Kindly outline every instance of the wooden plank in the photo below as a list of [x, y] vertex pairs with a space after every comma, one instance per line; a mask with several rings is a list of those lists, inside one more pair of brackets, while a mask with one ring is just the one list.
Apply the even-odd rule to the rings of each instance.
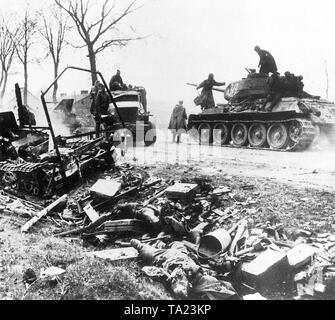
[[83, 210], [84, 210], [85, 214], [88, 216], [92, 223], [93, 222], [94, 222], [99, 219], [100, 216], [99, 215], [97, 211], [95, 210], [94, 209], [91, 204], [89, 204], [85, 206]]
[[99, 251], [95, 251], [87, 253], [89, 256], [94, 257], [100, 258], [105, 260], [114, 261], [124, 260], [135, 259], [137, 258], [139, 254], [137, 250], [135, 248], [131, 247], [126, 247], [128, 248], [118, 248]]
[[28, 232], [29, 229], [37, 222], [43, 217], [45, 216], [51, 211], [58, 205], [62, 202], [66, 200], [68, 196], [66, 193], [65, 195], [64, 195], [42, 210], [35, 216], [31, 219], [24, 225], [21, 228], [21, 232]]

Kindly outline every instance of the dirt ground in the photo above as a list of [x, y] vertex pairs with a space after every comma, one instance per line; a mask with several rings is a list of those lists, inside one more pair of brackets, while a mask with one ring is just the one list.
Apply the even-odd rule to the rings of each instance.
[[158, 131], [158, 141], [153, 147], [147, 148], [141, 147], [134, 149], [130, 149], [127, 155], [127, 160], [137, 159], [138, 163], [152, 165], [156, 163], [183, 164], [193, 164], [204, 170], [208, 169], [208, 174], [215, 174], [215, 170], [222, 170], [227, 173], [238, 176], [268, 178], [274, 181], [278, 181], [292, 184], [298, 186], [329, 190], [334, 190], [335, 186], [335, 147], [330, 145], [323, 138], [319, 144], [303, 152], [283, 152], [264, 150], [243, 149], [232, 147], [224, 147], [200, 145], [187, 135], [183, 135], [182, 139], [182, 143], [178, 145], [171, 142], [172, 138], [168, 132], [164, 131]]
[[[284, 223], [284, 228], [289, 239], [294, 239], [296, 229], [303, 229], [318, 233], [335, 231], [334, 203], [335, 171], [333, 167], [335, 152], [331, 151], [315, 150], [298, 153], [289, 153], [203, 146], [189, 144], [186, 139], [179, 146], [172, 144], [167, 140], [161, 139], [154, 147], [129, 149], [124, 161], [137, 166], [156, 177], [166, 179], [191, 181], [196, 178], [207, 177], [214, 186], [229, 185], [234, 195], [234, 201], [253, 201], [245, 208], [250, 209], [240, 217], [247, 215], [250, 227], [267, 221]], [[1, 213], [0, 218], [0, 299], [171, 299], [170, 295], [161, 284], [143, 277], [136, 262], [126, 262], [112, 263], [88, 257], [84, 254], [93, 248], [84, 245], [80, 238], [56, 238], [52, 236], [55, 226], [50, 218], [44, 219], [31, 229], [28, 235], [20, 234], [20, 226], [28, 220], [22, 217]], [[38, 275], [41, 269], [49, 266], [57, 266], [67, 270], [61, 282], [55, 285], [51, 282], [37, 281], [30, 287], [26, 287], [22, 281], [23, 272], [30, 267]], [[232, 199], [221, 199], [222, 208], [230, 205]], [[84, 183], [88, 187], [97, 179], [96, 175]]]

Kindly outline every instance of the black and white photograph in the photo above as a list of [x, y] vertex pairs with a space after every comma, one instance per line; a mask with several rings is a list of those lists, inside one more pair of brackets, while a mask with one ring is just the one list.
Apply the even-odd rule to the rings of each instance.
[[0, 0], [0, 300], [99, 300], [123, 303], [110, 309], [122, 319], [141, 316], [179, 318], [185, 315], [210, 316], [219, 300], [334, 300], [335, 295], [335, 3], [331, 0], [207, 0]]

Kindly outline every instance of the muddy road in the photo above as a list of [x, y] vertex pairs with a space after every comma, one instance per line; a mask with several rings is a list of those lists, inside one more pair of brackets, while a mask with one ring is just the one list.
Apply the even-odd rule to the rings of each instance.
[[149, 165], [163, 163], [191, 164], [195, 166], [200, 166], [202, 170], [211, 174], [226, 174], [234, 176], [261, 177], [282, 182], [291, 183], [298, 186], [329, 190], [335, 190], [335, 148], [331, 149], [328, 145], [319, 145], [310, 150], [302, 152], [283, 152], [263, 150], [243, 149], [231, 147], [227, 147], [200, 145], [184, 134], [181, 145], [173, 144], [171, 136], [165, 132], [159, 132], [157, 142], [154, 146], [148, 147], [140, 146], [136, 148], [127, 148], [126, 159]]

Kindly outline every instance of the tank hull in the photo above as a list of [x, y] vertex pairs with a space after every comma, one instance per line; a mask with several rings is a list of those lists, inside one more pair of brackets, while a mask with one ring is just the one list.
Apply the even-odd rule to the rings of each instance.
[[[203, 144], [216, 144], [224, 146], [231, 146], [249, 148], [255, 148], [280, 151], [301, 151], [305, 150], [315, 143], [320, 135], [320, 133], [328, 138], [333, 143], [335, 140], [335, 104], [324, 100], [300, 99], [294, 98], [282, 98], [271, 112], [264, 112], [247, 110], [242, 112], [227, 112], [228, 105], [224, 107], [206, 110], [202, 114], [190, 114], [187, 129]], [[254, 101], [255, 106], [259, 105], [265, 101], [263, 100]]]

